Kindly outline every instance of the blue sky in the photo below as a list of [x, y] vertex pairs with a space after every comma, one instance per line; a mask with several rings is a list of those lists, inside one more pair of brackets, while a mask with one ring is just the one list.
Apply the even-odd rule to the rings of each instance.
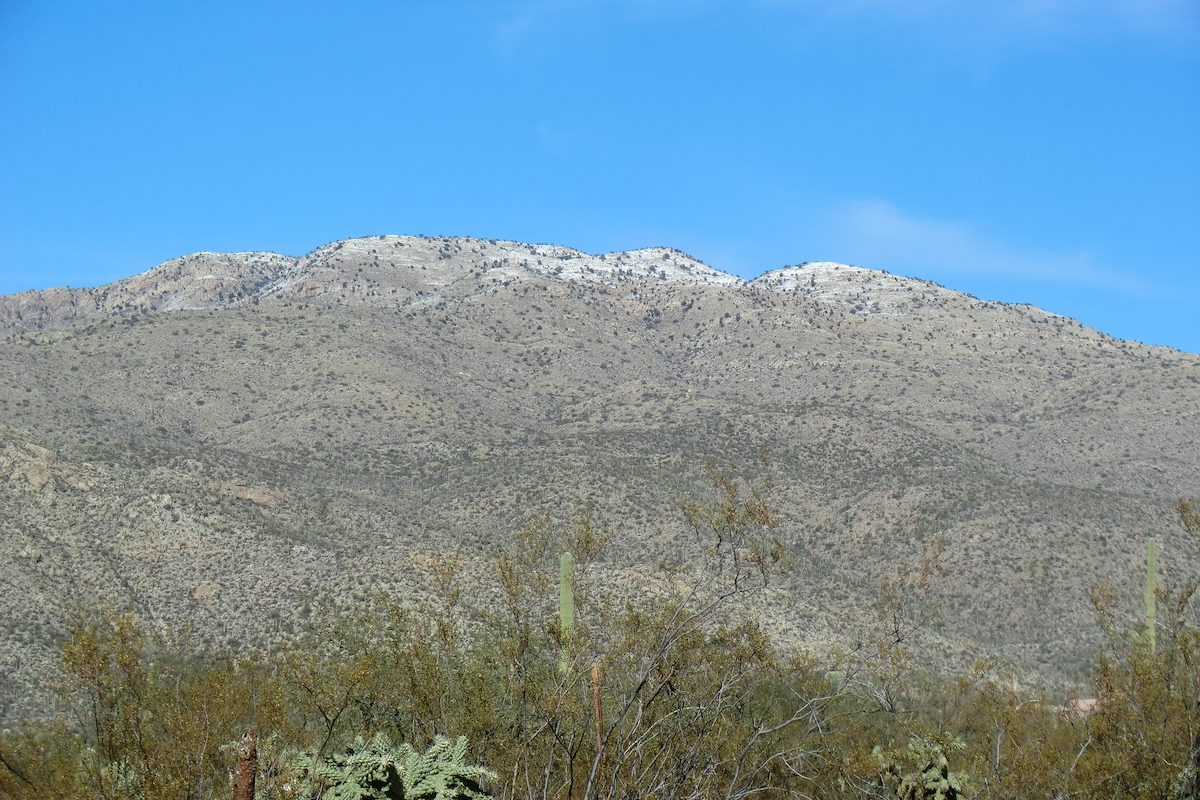
[[1123, 337], [1200, 352], [1200, 9], [1195, 0], [746, 0], [522, 0], [413, 2], [133, 3], [0, 0], [0, 292], [108, 282], [196, 250], [270, 250], [298, 255], [333, 239], [383, 233], [467, 235], [565, 244], [592, 252], [668, 244], [743, 277], [804, 260], [839, 260], [925, 278], [990, 299], [1032, 303]]

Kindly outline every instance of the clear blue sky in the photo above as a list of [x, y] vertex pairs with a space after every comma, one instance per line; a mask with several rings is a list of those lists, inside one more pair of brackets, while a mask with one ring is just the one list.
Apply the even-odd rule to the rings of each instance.
[[452, 234], [558, 243], [598, 252], [661, 244], [678, 247], [718, 267], [747, 277], [800, 260], [839, 260], [925, 278], [990, 299], [1033, 303], [1123, 337], [1200, 352], [1200, 4], [1192, 0], [497, 0], [493, 2], [68, 2], [0, 0], [0, 292], [107, 282], [196, 250], [271, 250], [297, 255], [334, 239], [379, 233]]

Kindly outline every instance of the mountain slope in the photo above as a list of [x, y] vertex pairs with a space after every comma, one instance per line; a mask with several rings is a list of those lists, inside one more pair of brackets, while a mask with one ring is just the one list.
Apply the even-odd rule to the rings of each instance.
[[9, 694], [28, 706], [30, 682], [49, 667], [50, 642], [77, 598], [113, 597], [129, 601], [168, 630], [188, 621], [212, 641], [266, 642], [302, 625], [322, 587], [344, 587], [335, 603], [361, 603], [377, 588], [414, 599], [429, 589], [429, 556], [461, 548], [473, 602], [487, 604], [497, 591], [491, 568], [504, 535], [542, 511], [561, 521], [588, 507], [619, 536], [601, 583], [618, 594], [647, 584], [668, 548], [687, 544], [673, 500], [702, 489], [705, 462], [750, 478], [770, 472], [795, 564], [794, 581], [764, 599], [761, 609], [788, 641], [823, 647], [869, 620], [876, 582], [939, 535], [949, 544], [939, 591], [945, 618], [930, 636], [937, 662], [999, 653], [1055, 685], [1078, 678], [1098, 643], [1086, 599], [1089, 586], [1110, 580], [1134, 603], [1144, 536], [1155, 532], [1162, 542], [1164, 578], [1196, 575], [1200, 560], [1170, 519], [1175, 499], [1200, 494], [1200, 357], [1119, 340], [1031, 307], [989, 303], [925, 282], [828, 262], [784, 268], [747, 283], [663, 247], [594, 257], [562, 247], [481, 240], [381, 237], [333, 243], [297, 259], [269, 254], [196, 254], [101, 289], [56, 290], [0, 298], [0, 670], [24, 677]]

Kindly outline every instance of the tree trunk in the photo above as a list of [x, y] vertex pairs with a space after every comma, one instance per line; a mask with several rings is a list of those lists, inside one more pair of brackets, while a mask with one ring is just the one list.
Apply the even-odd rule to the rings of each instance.
[[242, 737], [237, 750], [237, 762], [235, 768], [233, 787], [233, 800], [254, 800], [257, 769], [257, 759], [256, 734], [252, 731], [247, 731]]

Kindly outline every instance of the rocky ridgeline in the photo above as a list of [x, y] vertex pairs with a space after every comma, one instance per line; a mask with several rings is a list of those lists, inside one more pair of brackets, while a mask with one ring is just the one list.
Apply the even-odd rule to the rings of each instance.
[[797, 294], [813, 302], [839, 305], [858, 314], [909, 314], [931, 301], [970, 302], [972, 298], [931, 283], [833, 262], [813, 262], [771, 271], [752, 281], [719, 271], [679, 251], [662, 247], [595, 255], [560, 246], [477, 239], [383, 236], [343, 240], [329, 244], [298, 258], [262, 252], [192, 254], [166, 262], [141, 274], [96, 288], [54, 288], [0, 296], [0, 332], [48, 330], [114, 317], [162, 312], [290, 303], [321, 305], [362, 304], [383, 307], [401, 307], [491, 291], [518, 281], [544, 281], [614, 289], [628, 286], [682, 283], [727, 287], [735, 291], [764, 290]]

